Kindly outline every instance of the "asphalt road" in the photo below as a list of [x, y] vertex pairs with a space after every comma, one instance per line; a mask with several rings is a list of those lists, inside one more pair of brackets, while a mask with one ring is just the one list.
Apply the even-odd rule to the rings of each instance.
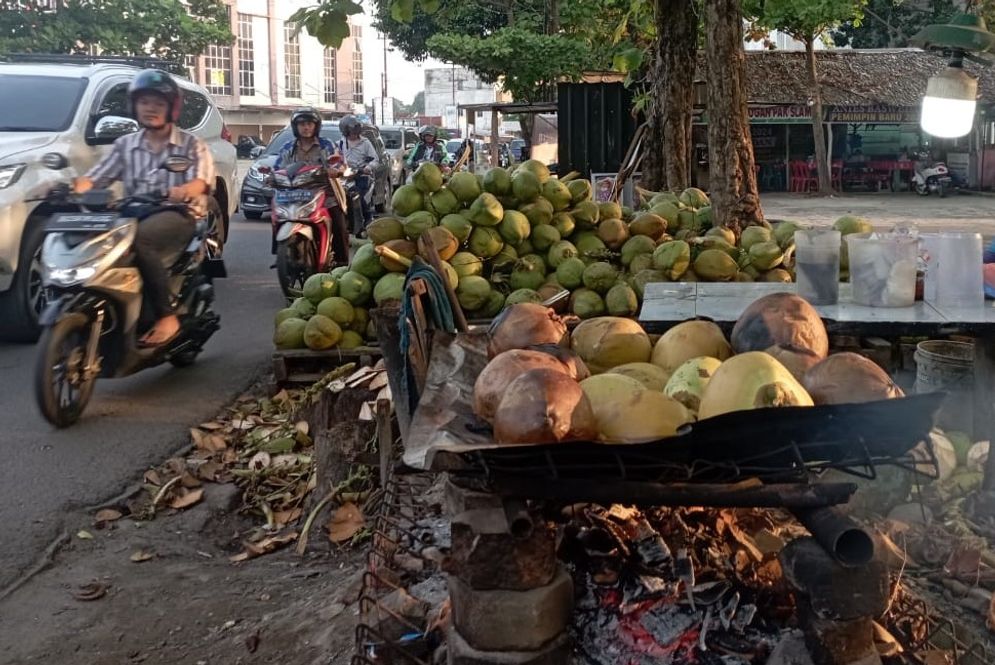
[[216, 310], [221, 314], [221, 326], [193, 367], [181, 370], [164, 365], [124, 379], [100, 381], [81, 421], [69, 430], [55, 430], [44, 421], [36, 409], [31, 388], [36, 349], [33, 345], [0, 345], [0, 523], [7, 526], [7, 535], [0, 540], [0, 590], [15, 580], [36, 561], [49, 543], [62, 531], [64, 516], [74, 509], [93, 505], [117, 494], [137, 480], [143, 470], [165, 458], [189, 441], [188, 427], [207, 420], [265, 369], [271, 348], [272, 316], [282, 301], [269, 250], [269, 225], [261, 222], [245, 222], [240, 215], [233, 220], [225, 255], [229, 278], [217, 281]]

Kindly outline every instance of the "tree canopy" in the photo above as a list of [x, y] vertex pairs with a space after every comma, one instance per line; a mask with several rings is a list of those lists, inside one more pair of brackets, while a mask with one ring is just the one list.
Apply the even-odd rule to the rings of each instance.
[[[963, 10], [964, 3], [952, 0], [869, 0], [863, 10], [864, 20], [858, 22], [846, 21], [832, 31], [831, 36], [835, 45], [859, 48], [906, 48], [912, 36], [927, 25], [946, 22], [952, 15]], [[981, 14], [991, 27], [995, 18], [995, 0], [983, 0], [974, 3], [973, 9]]]
[[37, 0], [0, 0], [0, 52], [65, 53], [69, 54], [90, 53], [93, 46], [99, 46], [101, 52], [110, 55], [152, 55], [179, 62], [187, 54], [201, 54], [209, 44], [229, 43], [233, 40], [226, 6], [219, 0], [59, 0], [57, 12]]

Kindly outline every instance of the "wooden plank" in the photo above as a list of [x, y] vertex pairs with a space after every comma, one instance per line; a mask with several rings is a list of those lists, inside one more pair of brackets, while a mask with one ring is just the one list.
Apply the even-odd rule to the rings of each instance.
[[379, 399], [376, 403], [376, 414], [380, 475], [381, 486], [386, 486], [393, 459], [393, 443], [394, 437], [391, 416], [391, 401], [387, 399]]

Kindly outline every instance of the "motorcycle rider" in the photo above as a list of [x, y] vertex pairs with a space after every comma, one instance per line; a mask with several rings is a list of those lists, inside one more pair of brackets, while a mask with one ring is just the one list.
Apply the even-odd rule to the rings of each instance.
[[373, 185], [373, 179], [372, 174], [379, 165], [377, 153], [372, 143], [361, 134], [362, 125], [354, 115], [349, 115], [342, 118], [339, 122], [339, 127], [343, 137], [338, 144], [339, 151], [343, 156], [348, 167], [352, 169], [357, 175], [355, 179], [356, 188], [360, 196], [365, 228], [372, 220], [372, 211], [368, 194]]
[[[198, 137], [176, 127], [183, 105], [181, 89], [168, 73], [153, 69], [140, 71], [130, 84], [128, 92], [131, 114], [143, 129], [118, 138], [107, 155], [85, 175], [74, 180], [73, 190], [81, 194], [96, 186], [105, 187], [116, 181], [122, 181], [126, 196], [167, 193], [167, 200], [172, 204], [186, 203], [186, 213], [174, 207], [142, 210], [133, 249], [135, 258], [156, 323], [138, 342], [144, 346], [158, 346], [169, 343], [180, 331], [180, 322], [172, 310], [167, 266], [171, 265], [187, 247], [195, 232], [195, 220], [207, 216], [207, 196], [215, 177], [213, 159], [205, 143]], [[181, 173], [174, 173], [158, 167], [167, 156], [183, 156], [191, 161], [190, 169]]]
[[409, 155], [406, 162], [410, 171], [414, 171], [423, 161], [431, 161], [441, 166], [448, 166], [450, 161], [448, 153], [445, 147], [437, 142], [437, 129], [432, 125], [425, 125], [419, 129], [419, 142]]

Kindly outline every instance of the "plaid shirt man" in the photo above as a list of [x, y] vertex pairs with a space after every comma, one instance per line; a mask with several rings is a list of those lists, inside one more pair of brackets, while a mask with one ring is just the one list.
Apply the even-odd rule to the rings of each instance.
[[[104, 187], [115, 181], [122, 181], [126, 195], [159, 194], [168, 192], [169, 188], [179, 186], [198, 179], [206, 182], [209, 188], [213, 186], [215, 175], [213, 158], [204, 142], [199, 138], [178, 128], [174, 124], [166, 147], [159, 153], [154, 153], [145, 138], [145, 130], [123, 136], [115, 141], [110, 152], [86, 174], [99, 187]], [[176, 173], [160, 168], [164, 159], [171, 156], [181, 156], [191, 160], [191, 166], [186, 172]], [[187, 202], [190, 213], [196, 218], [207, 216], [207, 195], [201, 195]]]

